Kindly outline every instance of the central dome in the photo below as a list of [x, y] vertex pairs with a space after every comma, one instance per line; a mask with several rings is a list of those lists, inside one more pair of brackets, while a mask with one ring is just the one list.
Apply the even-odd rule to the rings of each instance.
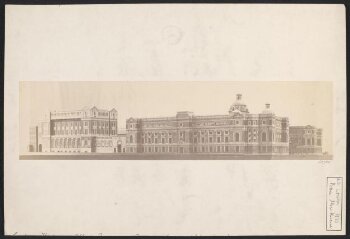
[[249, 109], [248, 111], [246, 104], [245, 105], [243, 101], [242, 100], [242, 94], [237, 94], [236, 97], [236, 101], [232, 104], [230, 108], [229, 113], [236, 113], [240, 112], [241, 113], [249, 113]]

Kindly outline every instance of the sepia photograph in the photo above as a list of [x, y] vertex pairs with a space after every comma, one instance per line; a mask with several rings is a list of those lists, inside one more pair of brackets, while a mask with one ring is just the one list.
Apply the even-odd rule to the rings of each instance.
[[[22, 159], [189, 159], [331, 159], [332, 147], [332, 82], [330, 82], [207, 82], [35, 82], [20, 82], [21, 138]], [[208, 103], [207, 96], [212, 95], [214, 99]], [[298, 91], [298, 97], [292, 97]]]
[[346, 235], [346, 148], [347, 144], [346, 40], [346, 7], [340, 4], [194, 4], [122, 4], [5, 5], [4, 102], [4, 235], [31, 236], [277, 236]]

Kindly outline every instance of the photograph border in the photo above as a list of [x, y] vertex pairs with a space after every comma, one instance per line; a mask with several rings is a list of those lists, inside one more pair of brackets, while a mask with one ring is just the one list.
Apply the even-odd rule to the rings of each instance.
[[[346, 9], [346, 72], [349, 72], [349, 15], [349, 1], [331, 0], [323, 1], [325, 0], [291, 1], [287, 0], [273, 1], [265, 0], [255, 1], [251, 0], [245, 1], [222, 1], [193, 1], [195, 0], [187, 1], [163, 1], [159, 0], [147, 1], [139, 1], [141, 0], [133, 1], [127, 0], [123, 1], [107, 0], [50, 0], [5, 0], [1, 8], [1, 25], [2, 29], [1, 34], [1, 58], [2, 62], [1, 67], [2, 72], [4, 72], [4, 56], [5, 34], [5, 5], [42, 5], [85, 4], [169, 4], [167, 3], [176, 4], [182, 3], [193, 4], [222, 4], [226, 3], [245, 4], [247, 3], [252, 4], [343, 4]], [[346, 224], [346, 234], [342, 236], [333, 236], [329, 235], [325, 236], [313, 236], [309, 235], [299, 236], [262, 236], [232, 236], [232, 237], [255, 238], [348, 238], [350, 234], [350, 216], [349, 218], [350, 210], [349, 201], [350, 195], [348, 186], [346, 188], [346, 214], [345, 218]], [[0, 233], [4, 236], [4, 159], [0, 167], [2, 175], [1, 180], [2, 185], [1, 196], [2, 203], [1, 214], [2, 227]], [[1, 117], [1, 130], [2, 134], [1, 141], [1, 150], [3, 158], [5, 157], [4, 152], [4, 117]], [[350, 167], [348, 161], [346, 164], [346, 187], [350, 182]], [[6, 89], [5, 86], [4, 75], [3, 73], [0, 85], [3, 94]], [[348, 155], [349, 133], [348, 126], [346, 130], [347, 146], [347, 150], [346, 155]], [[4, 112], [4, 94], [1, 100], [2, 100], [1, 107], [2, 112]], [[348, 105], [346, 114], [347, 118], [347, 122], [349, 122]], [[129, 236], [135, 238], [142, 238], [142, 236]], [[162, 238], [162, 236], [153, 236], [158, 238]], [[348, 80], [348, 73], [346, 77]], [[348, 83], [347, 85], [347, 91], [348, 89]]]

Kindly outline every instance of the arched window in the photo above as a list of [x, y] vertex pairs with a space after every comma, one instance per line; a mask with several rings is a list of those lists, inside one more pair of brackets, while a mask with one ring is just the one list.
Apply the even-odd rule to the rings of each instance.
[[266, 132], [263, 132], [262, 135], [262, 141], [265, 142], [266, 142], [267, 138]]
[[235, 140], [236, 142], [240, 141], [240, 138], [239, 133], [235, 133]]

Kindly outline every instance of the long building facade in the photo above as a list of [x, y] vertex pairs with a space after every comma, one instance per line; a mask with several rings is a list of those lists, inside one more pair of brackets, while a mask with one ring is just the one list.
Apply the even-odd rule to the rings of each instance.
[[242, 94], [236, 94], [236, 100], [231, 106], [227, 114], [223, 115], [197, 116], [187, 111], [178, 112], [174, 117], [144, 118], [130, 118], [126, 120], [126, 132], [118, 132], [118, 110], [104, 110], [94, 107], [76, 111], [50, 112], [48, 118], [30, 129], [30, 140], [29, 151], [33, 152], [104, 153], [124, 153], [133, 154], [137, 153], [152, 154], [222, 154], [245, 155], [277, 155], [300, 154], [322, 154], [322, 130], [311, 126], [289, 126], [289, 118], [277, 116], [270, 108], [270, 104], [266, 104], [264, 109], [260, 113], [254, 114], [249, 112], [247, 105], [242, 100]]
[[127, 153], [197, 153], [244, 154], [289, 154], [289, 118], [276, 116], [270, 109], [270, 105], [266, 103], [266, 107], [260, 114], [251, 114], [246, 106], [242, 101], [242, 96], [238, 93], [236, 101], [230, 108], [228, 115], [196, 116], [191, 112], [178, 112], [175, 117], [153, 118], [142, 118], [138, 119], [132, 118], [128, 119], [126, 127], [127, 131], [126, 137], [127, 149]]

